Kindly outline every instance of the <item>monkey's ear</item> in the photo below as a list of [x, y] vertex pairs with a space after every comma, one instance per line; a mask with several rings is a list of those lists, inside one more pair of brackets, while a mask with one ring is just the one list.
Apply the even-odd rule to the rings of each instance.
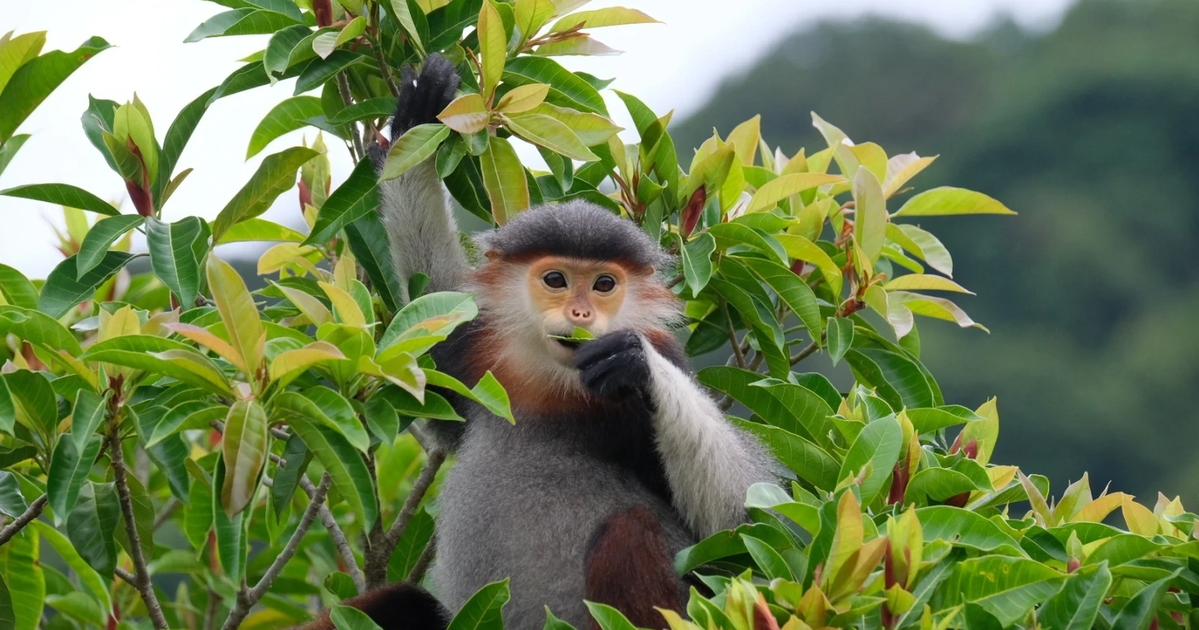
[[484, 252], [484, 256], [490, 261], [495, 261], [499, 260], [502, 256], [502, 252], [498, 250], [494, 249], [489, 249]]

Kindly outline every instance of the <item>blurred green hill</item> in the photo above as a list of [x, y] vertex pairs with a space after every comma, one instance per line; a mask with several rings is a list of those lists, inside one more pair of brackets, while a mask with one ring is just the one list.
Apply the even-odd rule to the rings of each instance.
[[763, 137], [790, 153], [802, 146], [821, 149], [823, 142], [810, 124], [810, 110], [842, 128], [854, 139], [876, 141], [893, 153], [911, 151], [944, 156], [916, 181], [920, 188], [951, 184], [987, 192], [1019, 212], [1020, 216], [923, 221], [955, 253], [955, 279], [980, 294], [959, 302], [993, 334], [930, 323], [921, 325], [925, 360], [952, 401], [974, 406], [998, 395], [1003, 435], [996, 458], [1051, 475], [1056, 493], [1087, 469], [1094, 488], [1108, 481], [1152, 504], [1155, 490], [1193, 498], [1199, 494], [1199, 275], [1195, 269], [1199, 238], [1199, 6], [1194, 0], [1083, 0], [1052, 31], [1032, 33], [1004, 22], [972, 41], [949, 41], [924, 28], [880, 20], [820, 24], [794, 34], [742, 75], [728, 79], [705, 107], [672, 128], [677, 146], [698, 146], [716, 128], [723, 134], [755, 113], [761, 113]]

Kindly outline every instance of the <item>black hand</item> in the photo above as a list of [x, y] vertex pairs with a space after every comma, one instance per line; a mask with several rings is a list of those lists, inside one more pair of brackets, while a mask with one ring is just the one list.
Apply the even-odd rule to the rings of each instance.
[[616, 331], [585, 343], [575, 352], [574, 364], [580, 371], [580, 380], [585, 389], [601, 397], [614, 400], [645, 392], [649, 384], [650, 372], [646, 354], [640, 337], [632, 331]]
[[396, 110], [391, 125], [391, 132], [393, 141], [409, 129], [420, 124], [437, 122], [436, 116], [453, 100], [455, 92], [461, 81], [454, 64], [435, 52], [426, 58], [418, 76], [412, 66], [405, 66], [401, 72], [400, 94]]

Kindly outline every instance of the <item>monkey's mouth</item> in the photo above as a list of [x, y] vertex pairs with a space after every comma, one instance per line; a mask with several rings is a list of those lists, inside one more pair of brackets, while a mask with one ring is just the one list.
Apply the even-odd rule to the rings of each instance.
[[584, 340], [576, 339], [558, 338], [553, 339], [561, 346], [571, 350], [574, 350], [581, 346]]

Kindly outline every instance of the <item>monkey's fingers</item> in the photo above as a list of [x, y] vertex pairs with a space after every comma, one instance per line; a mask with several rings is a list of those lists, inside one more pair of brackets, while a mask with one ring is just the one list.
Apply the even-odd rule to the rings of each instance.
[[428, 123], [437, 122], [436, 116], [452, 101], [461, 79], [452, 63], [439, 54], [435, 53], [427, 57], [418, 75], [409, 65], [402, 69], [400, 91], [397, 107], [391, 126], [392, 140], [396, 139], [409, 129], [415, 126]]

